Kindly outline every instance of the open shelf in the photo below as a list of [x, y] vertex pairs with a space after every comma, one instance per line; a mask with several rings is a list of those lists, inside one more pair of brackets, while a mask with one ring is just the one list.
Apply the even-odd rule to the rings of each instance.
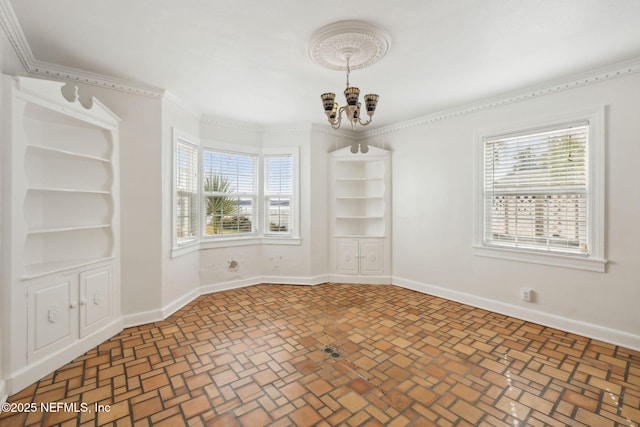
[[84, 263], [105, 258], [111, 257], [113, 250], [113, 238], [110, 227], [81, 227], [53, 232], [35, 233], [27, 234], [24, 251], [25, 276], [32, 277], [34, 270], [38, 274], [50, 273], [64, 268], [59, 266], [75, 266], [80, 259]]
[[111, 195], [105, 192], [97, 192], [75, 191], [55, 189], [32, 189], [27, 191], [23, 206], [23, 211], [28, 230], [67, 228], [75, 226], [100, 225], [110, 223], [114, 213], [113, 203]]
[[384, 217], [385, 205], [383, 197], [356, 197], [350, 198], [342, 197], [336, 199], [335, 213], [336, 217]]
[[356, 180], [348, 179], [350, 180], [336, 180], [335, 185], [335, 195], [336, 199], [349, 198], [367, 198], [384, 197], [385, 191], [385, 183], [383, 179], [366, 180], [362, 179]]
[[384, 217], [380, 216], [381, 217], [336, 217], [335, 224], [334, 235], [343, 237], [350, 236], [373, 237], [377, 237], [384, 236], [385, 232], [385, 226]]
[[57, 155], [65, 157], [68, 156], [73, 157], [77, 157], [85, 159], [98, 161], [103, 162], [110, 162], [110, 159], [79, 153], [57, 148], [38, 145], [27, 145], [27, 150], [43, 151], [51, 156]]
[[63, 188], [81, 190], [90, 190], [107, 191], [111, 188], [112, 178], [111, 165], [107, 162], [85, 157], [63, 155], [59, 151], [45, 150], [31, 150], [26, 151], [24, 165], [28, 188]]
[[98, 224], [96, 225], [70, 226], [66, 227], [44, 228], [34, 228], [30, 229], [27, 233], [29, 235], [41, 234], [52, 233], [59, 233], [73, 231], [88, 230], [95, 229], [108, 228], [112, 225], [108, 224]]
[[91, 157], [101, 159], [107, 159], [111, 157], [112, 149], [112, 139], [109, 131], [100, 127], [58, 111], [52, 110], [33, 103], [28, 103], [25, 108], [23, 120], [23, 126], [27, 145], [45, 147], [75, 154], [75, 155]]
[[381, 160], [354, 160], [337, 160], [335, 166], [335, 176], [336, 180], [367, 180], [384, 179], [385, 175], [385, 163]]

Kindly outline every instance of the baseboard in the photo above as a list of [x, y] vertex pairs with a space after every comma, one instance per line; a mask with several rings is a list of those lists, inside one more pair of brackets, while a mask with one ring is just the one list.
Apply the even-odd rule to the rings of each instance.
[[496, 301], [448, 289], [394, 276], [392, 281], [394, 285], [461, 303], [546, 326], [631, 349], [640, 352], [640, 336], [560, 316]]
[[121, 332], [123, 328], [123, 323], [121, 317], [94, 333], [55, 353], [44, 359], [29, 365], [12, 374], [6, 381], [6, 385], [5, 389], [8, 394], [13, 394], [25, 388], [69, 362]]
[[201, 295], [223, 291], [228, 290], [236, 289], [244, 287], [256, 285], [262, 283], [262, 282], [260, 277], [254, 277], [252, 278], [242, 279], [231, 281], [223, 282], [216, 284], [205, 285], [199, 287], [199, 295]]
[[162, 320], [167, 318], [196, 298], [201, 295], [200, 286], [187, 294], [179, 298], [163, 308], [162, 311]]
[[293, 276], [260, 276], [260, 283], [278, 284], [297, 285], [316, 285], [328, 282], [330, 281], [330, 277], [328, 274], [312, 276], [307, 277]]
[[6, 388], [6, 384], [4, 380], [2, 379], [0, 379], [0, 404], [5, 403], [8, 397], [8, 393]]
[[123, 322], [124, 328], [132, 327], [164, 320], [162, 308], [157, 310], [152, 310], [144, 312], [131, 314], [123, 316]]
[[376, 284], [374, 285], [391, 284], [392, 282], [392, 276], [363, 276], [351, 275], [329, 274], [329, 281], [333, 283], [365, 284]]

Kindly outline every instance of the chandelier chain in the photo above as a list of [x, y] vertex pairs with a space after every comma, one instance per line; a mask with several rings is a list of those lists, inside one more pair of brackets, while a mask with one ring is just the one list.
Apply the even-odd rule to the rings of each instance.
[[349, 81], [350, 69], [350, 65], [349, 61], [350, 57], [348, 55], [346, 58], [346, 68], [347, 72], [346, 77], [346, 87], [349, 88]]

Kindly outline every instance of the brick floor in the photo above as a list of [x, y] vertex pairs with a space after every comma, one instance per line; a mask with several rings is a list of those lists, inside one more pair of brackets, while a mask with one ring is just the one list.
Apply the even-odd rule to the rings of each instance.
[[[142, 426], [387, 426], [637, 426], [640, 421], [640, 353], [590, 339], [393, 286], [328, 284], [316, 286], [262, 285], [201, 296], [165, 321], [128, 329], [10, 398], [8, 402], [65, 402], [89, 405], [89, 412], [59, 411], [0, 415], [1, 426], [79, 425]], [[110, 405], [111, 411], [95, 413], [95, 404]]]

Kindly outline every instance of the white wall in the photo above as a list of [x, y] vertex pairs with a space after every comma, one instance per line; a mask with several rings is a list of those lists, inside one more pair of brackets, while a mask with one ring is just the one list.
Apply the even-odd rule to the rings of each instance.
[[328, 211], [329, 207], [329, 153], [349, 145], [354, 141], [342, 135], [328, 132], [323, 128], [314, 128], [311, 133], [311, 145], [309, 151], [311, 159], [309, 173], [312, 178], [308, 194], [302, 194], [302, 198], [308, 198], [309, 207], [312, 217], [312, 223], [310, 223], [309, 238], [311, 247], [310, 254], [310, 271], [313, 276], [326, 275], [329, 271], [331, 251], [334, 247], [329, 245], [330, 240]]
[[162, 240], [161, 263], [161, 281], [158, 285], [161, 293], [161, 306], [164, 312], [163, 317], [171, 313], [180, 306], [184, 304], [184, 298], [189, 298], [196, 291], [200, 284], [199, 273], [199, 255], [193, 252], [176, 258], [171, 257], [174, 233], [173, 220], [174, 215], [173, 172], [174, 153], [173, 138], [173, 129], [175, 128], [199, 139], [200, 127], [200, 114], [188, 109], [172, 96], [165, 96], [162, 103], [162, 162], [161, 181], [162, 195], [161, 228]]
[[[640, 318], [637, 314], [637, 305], [640, 300], [640, 245], [638, 219], [640, 215], [640, 191], [637, 164], [640, 152], [637, 124], [640, 113], [640, 75], [635, 74], [504, 106], [370, 138], [370, 144], [393, 149], [393, 224], [393, 276], [396, 283], [465, 302], [633, 347], [640, 348]], [[601, 273], [473, 256], [472, 249], [474, 166], [474, 133], [480, 129], [505, 125], [597, 105], [606, 105], [606, 256], [609, 260], [607, 272]], [[535, 304], [520, 301], [520, 291], [525, 286], [536, 291]]]
[[126, 316], [137, 316], [150, 311], [157, 312], [161, 306], [162, 258], [162, 185], [163, 181], [162, 158], [162, 125], [161, 100], [157, 98], [145, 97], [88, 85], [79, 85], [80, 100], [94, 96], [98, 99], [121, 119], [119, 130], [120, 154], [120, 174], [121, 244], [121, 279], [122, 313]]

